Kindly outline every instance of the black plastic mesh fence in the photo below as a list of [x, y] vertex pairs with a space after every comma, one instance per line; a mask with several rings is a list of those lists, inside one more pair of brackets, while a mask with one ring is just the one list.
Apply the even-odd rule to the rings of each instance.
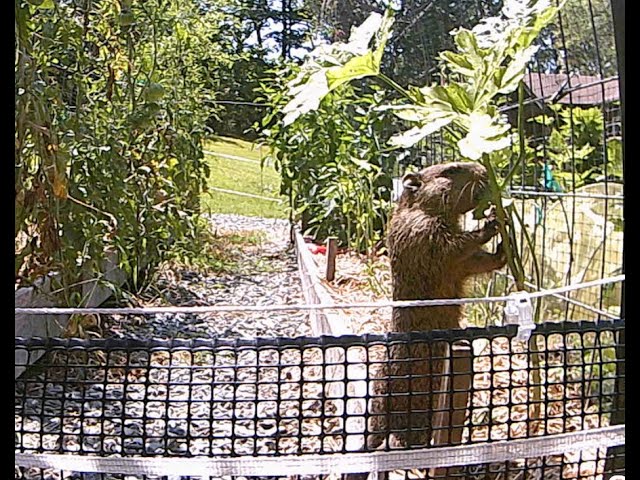
[[[218, 339], [157, 341], [15, 338], [17, 367], [27, 367], [15, 384], [15, 450], [21, 452], [111, 456], [267, 456], [357, 452], [376, 447], [386, 450], [513, 440], [607, 426], [621, 399], [615, 382], [624, 381], [624, 347], [618, 340], [624, 331], [624, 320], [595, 323], [549, 323], [539, 326], [528, 343], [517, 340], [515, 326], [404, 334], [233, 340]], [[615, 463], [606, 461], [607, 450], [596, 447], [555, 456], [521, 459], [501, 463], [406, 472], [390, 472], [388, 478], [600, 479]], [[16, 479], [89, 479], [190, 478], [67, 472], [16, 466]], [[42, 355], [32, 366], [28, 359]]]

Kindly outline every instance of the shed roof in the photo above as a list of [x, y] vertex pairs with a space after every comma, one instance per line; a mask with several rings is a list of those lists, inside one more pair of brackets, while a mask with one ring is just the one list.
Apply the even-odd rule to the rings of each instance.
[[599, 76], [572, 74], [574, 75], [537, 73], [531, 73], [525, 75], [524, 82], [532, 95], [538, 98], [561, 104], [586, 105], [594, 105], [616, 101], [620, 99], [618, 78], [614, 77], [602, 80]]

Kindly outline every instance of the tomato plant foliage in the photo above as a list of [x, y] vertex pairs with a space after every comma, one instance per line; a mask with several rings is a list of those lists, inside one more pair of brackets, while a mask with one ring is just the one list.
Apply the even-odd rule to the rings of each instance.
[[177, 0], [59, 0], [39, 2], [15, 1], [15, 191], [16, 281], [25, 283], [46, 272], [56, 271], [65, 286], [77, 281], [82, 270], [99, 271], [106, 254], [115, 251], [134, 288], [142, 284], [148, 269], [167, 256], [171, 244], [196, 240], [199, 205], [207, 174], [200, 143], [211, 107], [204, 108], [209, 92], [207, 82], [217, 69], [227, 68], [232, 60], [208, 40], [220, 22], [218, 9], [205, 9], [197, 2]]

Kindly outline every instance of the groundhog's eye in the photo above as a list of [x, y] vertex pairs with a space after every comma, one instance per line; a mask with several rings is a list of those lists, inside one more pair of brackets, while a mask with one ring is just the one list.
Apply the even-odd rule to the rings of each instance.
[[462, 167], [458, 166], [449, 166], [445, 171], [446, 174], [451, 175], [455, 175], [460, 173], [464, 170]]

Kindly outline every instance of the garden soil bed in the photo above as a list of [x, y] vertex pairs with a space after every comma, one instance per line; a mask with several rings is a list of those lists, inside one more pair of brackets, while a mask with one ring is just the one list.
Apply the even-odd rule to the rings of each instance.
[[[391, 278], [388, 257], [384, 256], [376, 256], [368, 257], [354, 253], [342, 251], [336, 255], [335, 279], [330, 282], [323, 278], [321, 280], [336, 302], [343, 303], [381, 301], [391, 301]], [[387, 307], [376, 309], [349, 309], [340, 313], [350, 331], [357, 334], [370, 333], [382, 334], [388, 331], [391, 314], [391, 309]], [[310, 249], [320, 272], [325, 272], [327, 259], [325, 254], [317, 251], [312, 245]]]

